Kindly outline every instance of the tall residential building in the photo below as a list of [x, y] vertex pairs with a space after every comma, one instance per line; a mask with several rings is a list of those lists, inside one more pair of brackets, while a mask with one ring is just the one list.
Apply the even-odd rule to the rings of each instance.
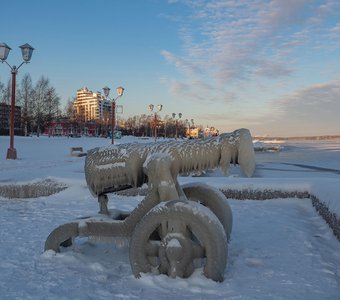
[[102, 120], [110, 118], [112, 109], [111, 102], [107, 100], [102, 96], [100, 92], [94, 92], [90, 91], [87, 87], [77, 90], [77, 96], [74, 102], [73, 106], [75, 111], [78, 116], [82, 118], [85, 122], [93, 120]]

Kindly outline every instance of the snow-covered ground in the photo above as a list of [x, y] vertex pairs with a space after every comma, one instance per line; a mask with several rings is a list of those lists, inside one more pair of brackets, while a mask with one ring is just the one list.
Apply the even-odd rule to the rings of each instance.
[[[133, 277], [130, 267], [127, 246], [117, 247], [112, 244], [99, 244], [80, 238], [74, 246], [56, 254], [52, 251], [43, 252], [46, 237], [57, 226], [79, 217], [94, 214], [98, 211], [97, 201], [88, 191], [84, 177], [84, 157], [70, 157], [70, 147], [83, 147], [84, 151], [95, 147], [109, 145], [110, 141], [98, 138], [81, 138], [15, 137], [15, 145], [18, 155], [18, 160], [5, 160], [9, 137], [0, 137], [0, 185], [23, 184], [49, 179], [66, 184], [68, 188], [51, 196], [25, 199], [14, 199], [0, 198], [0, 218], [1, 230], [0, 253], [0, 299], [7, 299], [185, 299], [340, 299], [340, 244], [324, 220], [316, 212], [309, 199], [288, 198], [263, 201], [229, 199], [234, 216], [232, 238], [229, 244], [228, 263], [225, 272], [225, 280], [221, 283], [206, 279], [198, 269], [189, 279], [172, 279], [162, 275], [143, 274], [140, 280]], [[340, 142], [292, 142], [280, 144], [280, 151], [256, 152], [257, 169], [253, 178], [244, 178], [238, 167], [232, 167], [228, 176], [223, 176], [217, 169], [199, 177], [180, 177], [181, 183], [202, 181], [220, 188], [293, 190], [308, 191], [322, 200], [336, 215], [340, 217]], [[141, 200], [141, 196], [133, 197], [110, 195], [109, 206], [127, 210], [133, 209]], [[147, 142], [147, 140], [125, 137], [117, 142]]]

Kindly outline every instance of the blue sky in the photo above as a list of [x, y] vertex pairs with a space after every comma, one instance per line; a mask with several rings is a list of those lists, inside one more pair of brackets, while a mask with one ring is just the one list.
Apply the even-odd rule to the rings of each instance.
[[[336, 0], [218, 0], [214, 1], [192, 0], [111, 0], [90, 1], [86, 0], [32, 1], [13, 0], [1, 5], [0, 16], [0, 42], [6, 42], [12, 49], [7, 62], [18, 65], [21, 61], [20, 45], [29, 42], [35, 49], [31, 63], [19, 69], [18, 80], [26, 72], [30, 73], [34, 82], [43, 75], [48, 77], [64, 103], [75, 96], [77, 89], [85, 86], [94, 91], [100, 90], [107, 84], [115, 93], [115, 87], [122, 85], [125, 89], [125, 93], [118, 103], [124, 105], [124, 117], [148, 112], [148, 104], [163, 104], [162, 116], [182, 112], [184, 119], [194, 119], [197, 124], [214, 126], [224, 133], [245, 126], [255, 135], [286, 136], [340, 134], [340, 1]], [[0, 64], [0, 80], [5, 83], [11, 75], [5, 64]]]

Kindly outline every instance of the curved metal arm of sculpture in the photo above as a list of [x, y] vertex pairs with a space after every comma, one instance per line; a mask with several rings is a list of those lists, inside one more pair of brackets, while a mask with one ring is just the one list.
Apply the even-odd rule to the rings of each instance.
[[220, 167], [225, 174], [229, 171], [230, 163], [239, 164], [245, 175], [249, 177], [253, 175], [255, 168], [255, 155], [251, 136], [248, 129], [238, 129], [231, 133], [224, 133], [217, 137], [199, 140], [189, 140], [182, 142], [173, 141], [148, 144], [125, 144], [92, 149], [88, 152], [85, 163], [85, 175], [88, 186], [92, 194], [98, 196], [103, 194], [120, 190], [130, 187], [140, 187], [143, 183], [148, 182], [144, 167], [150, 160], [150, 158], [155, 159], [155, 155], [170, 157], [170, 163], [169, 168], [173, 178], [178, 174], [182, 174], [216, 168]]

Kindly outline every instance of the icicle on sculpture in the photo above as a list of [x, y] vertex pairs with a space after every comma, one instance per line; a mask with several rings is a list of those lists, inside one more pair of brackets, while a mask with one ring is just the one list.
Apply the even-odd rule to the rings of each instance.
[[[125, 144], [90, 150], [87, 155], [85, 163], [85, 173], [88, 186], [93, 195], [97, 196], [100, 210], [98, 215], [73, 221], [57, 227], [48, 237], [45, 244], [45, 250], [59, 251], [60, 246], [70, 246], [74, 237], [98, 237], [130, 238], [129, 257], [133, 274], [137, 277], [142, 273], [151, 272], [176, 277], [189, 277], [197, 267], [202, 268], [205, 276], [216, 281], [222, 281], [227, 260], [227, 245], [232, 229], [232, 213], [226, 198], [219, 190], [200, 183], [179, 186], [177, 175], [219, 167], [226, 173], [231, 162], [239, 164], [246, 176], [252, 176], [255, 168], [255, 156], [250, 132], [246, 129], [240, 129], [233, 132], [202, 140], [190, 140], [182, 142], [164, 142], [149, 144]], [[138, 187], [148, 182], [148, 194], [131, 213], [127, 214], [115, 209], [108, 209], [108, 193], [131, 187]]]

